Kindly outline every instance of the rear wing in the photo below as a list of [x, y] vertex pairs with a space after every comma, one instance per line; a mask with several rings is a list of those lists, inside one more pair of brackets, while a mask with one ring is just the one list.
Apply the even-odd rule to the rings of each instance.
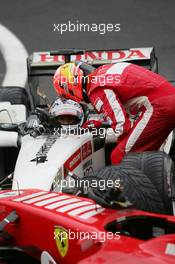
[[28, 68], [28, 75], [30, 76], [53, 75], [56, 69], [61, 65], [69, 61], [81, 61], [79, 60], [85, 61], [90, 64], [96, 67], [105, 64], [109, 64], [117, 62], [131, 62], [145, 67], [155, 72], [158, 72], [158, 68], [157, 59], [155, 53], [155, 49], [152, 47], [147, 47], [145, 48], [137, 48], [123, 49], [101, 50], [88, 50], [66, 49], [67, 50], [61, 49], [57, 51], [48, 52], [50, 51], [42, 52], [35, 52], [29, 56], [27, 60]]

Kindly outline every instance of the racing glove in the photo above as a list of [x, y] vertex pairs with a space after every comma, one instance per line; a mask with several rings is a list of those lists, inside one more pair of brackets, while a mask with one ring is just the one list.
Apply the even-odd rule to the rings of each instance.
[[83, 61], [75, 61], [75, 63], [77, 66], [78, 64], [80, 68], [84, 73], [86, 77], [88, 75], [91, 74], [94, 70], [95, 72], [96, 68], [89, 64]]

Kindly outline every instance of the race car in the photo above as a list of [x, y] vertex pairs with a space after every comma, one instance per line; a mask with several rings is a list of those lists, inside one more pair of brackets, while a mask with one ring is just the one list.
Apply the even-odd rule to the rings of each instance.
[[[109, 156], [112, 149], [116, 144], [116, 140], [106, 136], [108, 127], [104, 123], [103, 132], [96, 130], [96, 134], [88, 131], [81, 133], [77, 129], [77, 134], [65, 132], [60, 134], [61, 126], [56, 126], [48, 112], [48, 104], [56, 98], [52, 83], [52, 77], [58, 66], [68, 61], [85, 60], [95, 67], [104, 64], [119, 61], [131, 61], [154, 71], [158, 71], [157, 61], [153, 47], [133, 49], [102, 51], [60, 50], [52, 52], [41, 52], [32, 54], [28, 59], [28, 85], [27, 89], [19, 87], [2, 87], [0, 91], [0, 171], [1, 175], [0, 184], [2, 189], [13, 189], [9, 191], [1, 191], [0, 196], [1, 221], [0, 226], [2, 233], [2, 247], [7, 246], [7, 250], [26, 253], [37, 260], [41, 259], [41, 263], [66, 263], [72, 259], [73, 252], [77, 252], [74, 262], [79, 263], [92, 262], [98, 263], [100, 258], [105, 264], [118, 260], [122, 263], [136, 263], [144, 258], [145, 263], [156, 263], [156, 253], [161, 263], [173, 263], [174, 259], [173, 247], [174, 243], [174, 225], [173, 209], [175, 193], [174, 164], [170, 156], [161, 151], [132, 154], [127, 155], [120, 166], [110, 166]], [[81, 227], [90, 233], [94, 230], [100, 233], [108, 231], [114, 233], [121, 231], [122, 236], [121, 240], [99, 244], [98, 238], [95, 243], [89, 238], [82, 243], [81, 238], [68, 254], [66, 244], [68, 240], [59, 242], [59, 234], [63, 231], [68, 232], [69, 227], [81, 231]], [[120, 182], [123, 198], [118, 196], [118, 189], [114, 190], [113, 186], [102, 191], [95, 188], [71, 188], [71, 182], [78, 182], [83, 179], [90, 182], [94, 179], [104, 182], [108, 180]], [[100, 118], [89, 105], [82, 105], [86, 119], [93, 117]], [[56, 228], [57, 239], [47, 242], [48, 236], [53, 233]], [[170, 139], [168, 143], [172, 159], [174, 156], [174, 147]], [[68, 216], [67, 211], [82, 212], [76, 215], [76, 219]], [[84, 212], [85, 217], [91, 215], [86, 223], [79, 220]], [[142, 247], [142, 241], [148, 239], [148, 250]], [[126, 248], [125, 243], [131, 242], [129, 252]], [[51, 211], [47, 208], [47, 204], [56, 207]], [[12, 238], [13, 242], [6, 240], [6, 232], [8, 237]], [[141, 232], [143, 225], [148, 227], [145, 231]], [[60, 211], [57, 206], [62, 200]], [[152, 251], [152, 243], [157, 245]], [[121, 221], [120, 228], [115, 224]], [[114, 254], [112, 258], [108, 258], [110, 254]], [[65, 180], [66, 188], [62, 184]], [[136, 211], [140, 209], [148, 212]], [[167, 239], [165, 234], [170, 234]]]
[[[19, 124], [25, 122], [31, 111], [35, 111], [36, 107], [45, 107], [47, 103], [43, 98], [38, 91], [38, 87], [41, 87], [44, 92], [44, 98], [48, 98], [52, 101], [54, 101], [56, 97], [52, 82], [52, 77], [55, 71], [64, 61], [65, 56], [65, 61], [70, 60], [76, 60], [85, 59], [95, 67], [105, 63], [110, 63], [114, 61], [132, 61], [149, 68], [149, 69], [157, 71], [157, 61], [154, 50], [153, 48], [143, 48], [141, 49], [115, 50], [103, 51], [94, 51], [72, 50], [60, 50], [56, 52], [35, 52], [27, 59], [28, 77], [28, 83], [26, 88], [16, 87], [1, 87], [0, 94], [0, 122], [11, 122]], [[15, 138], [9, 137], [7, 133], [1, 132], [2, 137], [0, 152], [1, 161], [0, 163], [1, 179], [14, 171], [15, 166], [18, 155], [18, 151], [16, 147], [16, 143], [9, 141]], [[69, 152], [68, 157], [72, 154]], [[33, 153], [34, 156], [36, 153]], [[21, 169], [23, 171], [22, 166]]]
[[91, 199], [61, 193], [37, 190], [0, 191], [0, 230], [1, 234], [0, 239], [0, 260], [5, 261], [0, 263], [40, 263], [45, 264], [68, 263], [76, 263], [80, 264], [93, 263], [102, 263], [106, 264], [117, 263], [125, 264], [128, 263], [132, 264], [143, 263], [147, 264], [158, 263], [174, 263], [175, 259], [175, 220], [174, 216], [161, 215], [137, 210], [130, 207], [122, 208], [118, 207], [117, 210], [104, 208]]
[[[173, 191], [170, 187], [174, 181], [173, 174], [173, 163], [167, 155], [161, 152], [129, 155], [124, 160], [120, 167], [110, 167], [104, 168], [111, 163], [109, 159], [113, 147], [117, 144], [115, 137], [107, 136], [107, 129], [104, 128], [94, 133], [65, 133], [60, 137], [60, 128], [53, 126], [46, 111], [50, 102], [55, 100], [56, 96], [52, 83], [52, 77], [56, 69], [65, 62], [70, 61], [85, 60], [94, 67], [104, 64], [120, 61], [129, 61], [143, 66], [153, 71], [158, 71], [158, 65], [154, 48], [132, 48], [134, 49], [99, 51], [67, 50], [61, 50], [49, 52], [37, 52], [32, 54], [27, 61], [28, 75], [28, 84], [27, 88], [15, 87], [2, 87], [0, 91], [0, 172], [0, 183], [4, 188], [21, 189], [36, 188], [49, 191], [51, 190], [60, 191], [60, 182], [69, 177], [68, 172], [73, 172], [79, 177], [104, 174], [115, 179], [119, 173], [121, 171], [126, 182], [124, 182], [126, 193], [139, 209], [150, 210], [155, 212], [172, 213], [172, 196]], [[90, 105], [82, 105], [84, 110], [85, 120], [92, 117], [100, 118], [92, 109]], [[135, 187], [134, 178], [132, 184], [129, 182], [132, 177], [134, 168], [138, 172], [134, 175], [138, 175], [137, 183], [141, 179], [146, 178], [147, 186], [139, 182], [139, 189]], [[132, 194], [127, 192], [129, 184], [132, 191], [136, 189], [139, 194]], [[174, 146], [171, 149], [171, 157], [173, 155]], [[168, 149], [170, 149], [171, 142], [168, 142], [169, 146]], [[150, 194], [154, 192], [154, 197]], [[38, 131], [42, 127], [42, 131]]]

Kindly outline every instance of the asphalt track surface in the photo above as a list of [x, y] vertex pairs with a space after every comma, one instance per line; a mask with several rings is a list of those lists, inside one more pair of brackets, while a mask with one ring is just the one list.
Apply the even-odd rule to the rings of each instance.
[[[22, 42], [29, 53], [41, 50], [54, 50], [58, 48], [80, 48], [97, 49], [116, 48], [139, 47], [154, 46], [159, 60], [159, 72], [171, 80], [175, 79], [175, 0], [154, 0], [150, 1], [142, 0], [89, 0], [31, 0], [27, 1], [23, 0], [0, 0], [0, 23], [12, 31]], [[121, 28], [120, 32], [109, 32], [105, 34], [100, 34], [96, 32], [67, 32], [61, 35], [59, 32], [54, 32], [54, 28], [53, 24], [67, 23], [69, 21], [76, 23], [78, 21], [81, 23], [121, 23]], [[5, 68], [2, 56], [0, 56], [0, 83], [5, 73]], [[0, 39], [4, 37], [1, 34]]]

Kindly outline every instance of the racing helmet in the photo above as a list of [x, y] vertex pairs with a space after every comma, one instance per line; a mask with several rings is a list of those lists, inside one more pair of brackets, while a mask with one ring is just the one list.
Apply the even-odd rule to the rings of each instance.
[[50, 111], [50, 114], [54, 116], [57, 123], [62, 127], [66, 129], [69, 128], [77, 128], [83, 124], [84, 120], [84, 112], [82, 106], [78, 103], [70, 99], [68, 99], [58, 98], [52, 105], [49, 111]]
[[84, 76], [83, 72], [79, 67], [81, 63], [77, 65], [75, 63], [71, 62], [69, 63], [67, 63], [59, 67], [56, 71], [53, 78], [53, 84], [55, 89], [58, 94], [63, 96], [66, 98], [74, 100], [78, 102], [80, 102], [82, 99], [83, 101], [83, 86], [82, 88], [83, 80], [83, 76]]

